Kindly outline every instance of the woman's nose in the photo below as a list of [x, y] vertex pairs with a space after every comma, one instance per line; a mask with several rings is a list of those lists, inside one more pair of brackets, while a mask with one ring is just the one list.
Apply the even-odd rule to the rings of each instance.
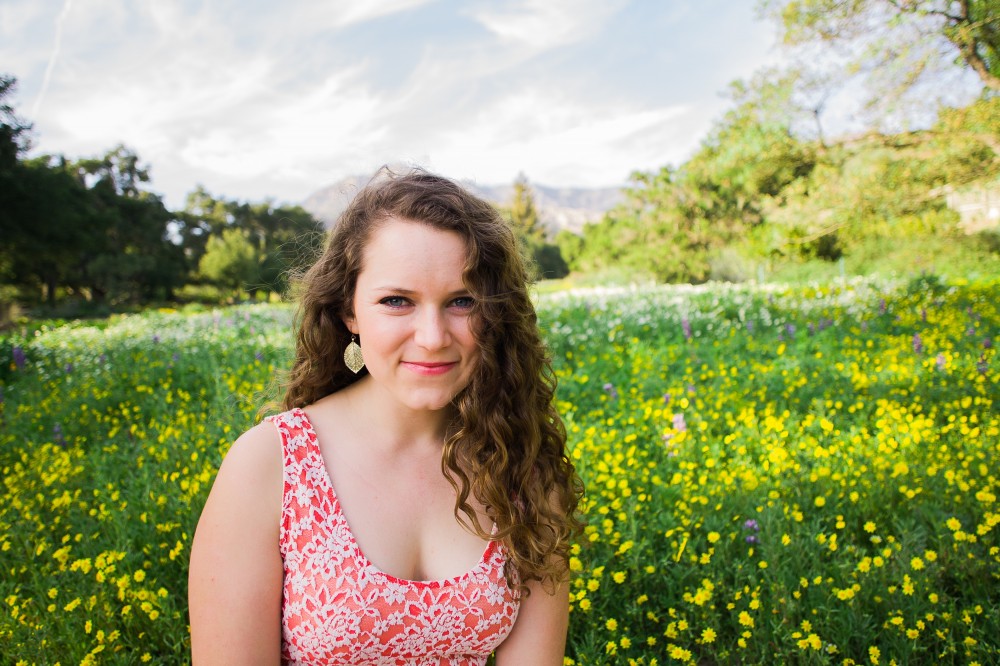
[[443, 315], [435, 309], [428, 309], [419, 314], [414, 337], [417, 344], [425, 349], [439, 349], [447, 345], [448, 339], [447, 323]]

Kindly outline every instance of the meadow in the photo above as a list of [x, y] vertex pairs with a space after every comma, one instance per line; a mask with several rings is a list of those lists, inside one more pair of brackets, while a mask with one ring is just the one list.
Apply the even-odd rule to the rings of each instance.
[[[910, 281], [852, 280], [821, 286], [726, 285], [593, 289], [540, 294], [537, 306], [560, 382], [558, 401], [569, 435], [569, 450], [589, 490], [583, 506], [584, 531], [573, 548], [568, 664], [1000, 664], [1000, 471], [1000, 372], [995, 346], [1000, 329], [1000, 281], [949, 282], [927, 277]], [[0, 568], [0, 662], [14, 664], [179, 664], [187, 662], [186, 571], [193, 528], [218, 465], [235, 435], [255, 422], [290, 354], [292, 309], [279, 304], [202, 311], [158, 311], [100, 321], [26, 325], [0, 336]]]

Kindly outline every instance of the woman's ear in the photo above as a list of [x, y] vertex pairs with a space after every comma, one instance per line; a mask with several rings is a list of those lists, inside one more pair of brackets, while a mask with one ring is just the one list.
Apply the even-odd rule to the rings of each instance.
[[358, 330], [355, 318], [352, 316], [344, 316], [343, 321], [348, 330], [353, 334], [356, 335], [358, 334]]

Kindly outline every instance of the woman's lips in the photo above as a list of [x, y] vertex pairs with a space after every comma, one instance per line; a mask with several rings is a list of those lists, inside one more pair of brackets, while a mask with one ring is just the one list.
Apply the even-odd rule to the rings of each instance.
[[428, 363], [420, 362], [405, 362], [404, 360], [403, 365], [418, 374], [429, 376], [435, 376], [445, 374], [458, 364], [456, 362], [432, 362]]

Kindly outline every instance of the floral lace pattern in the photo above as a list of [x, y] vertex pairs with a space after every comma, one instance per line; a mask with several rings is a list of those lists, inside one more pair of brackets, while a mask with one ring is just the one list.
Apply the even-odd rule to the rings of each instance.
[[268, 418], [278, 429], [283, 446], [284, 480], [280, 541], [284, 570], [282, 617], [282, 660], [283, 664], [336, 665], [371, 664], [409, 666], [480, 666], [511, 631], [519, 606], [516, 593], [507, 586], [504, 576], [506, 557], [503, 545], [491, 540], [478, 564], [466, 574], [438, 581], [413, 581], [396, 578], [376, 568], [361, 551], [343, 514], [321, 454], [315, 432], [303, 410], [296, 409]]

